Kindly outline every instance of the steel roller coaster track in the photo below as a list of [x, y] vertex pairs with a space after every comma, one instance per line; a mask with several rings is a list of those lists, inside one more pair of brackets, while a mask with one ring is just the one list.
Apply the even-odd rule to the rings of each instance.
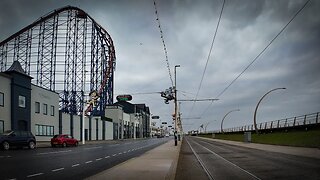
[[[96, 108], [91, 115], [104, 115], [105, 106], [113, 103], [113, 84], [115, 65], [115, 50], [112, 39], [106, 30], [84, 11], [76, 7], [67, 6], [53, 11], [42, 17], [6, 39], [0, 43], [0, 72], [6, 71], [14, 61], [19, 61], [26, 73], [33, 78], [32, 83], [49, 90], [59, 93], [59, 105], [62, 112], [73, 114], [81, 114], [83, 111], [83, 105], [85, 97], [89, 92], [96, 91], [99, 97]], [[85, 111], [87, 113], [94, 108], [90, 104]]]

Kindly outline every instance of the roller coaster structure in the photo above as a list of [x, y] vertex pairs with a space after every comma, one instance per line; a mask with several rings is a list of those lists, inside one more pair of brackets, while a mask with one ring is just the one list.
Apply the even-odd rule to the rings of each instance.
[[[14, 61], [19, 61], [26, 73], [33, 78], [32, 83], [49, 90], [59, 93], [59, 105], [62, 112], [73, 114], [81, 114], [83, 111], [83, 105], [85, 97], [91, 92], [96, 91], [99, 96], [95, 110], [90, 115], [104, 115], [104, 110], [106, 106], [113, 103], [113, 96], [115, 61], [115, 50], [112, 39], [106, 30], [84, 11], [76, 7], [67, 6], [53, 11], [37, 20], [31, 24], [6, 39], [0, 43], [0, 72], [6, 71]], [[85, 111], [87, 113], [94, 108], [90, 104]]]

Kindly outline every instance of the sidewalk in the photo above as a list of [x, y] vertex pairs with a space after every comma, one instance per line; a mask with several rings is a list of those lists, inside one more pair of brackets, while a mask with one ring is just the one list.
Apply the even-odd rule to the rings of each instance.
[[180, 151], [181, 143], [183, 141], [178, 141], [178, 145], [174, 147], [174, 140], [171, 140], [166, 143], [155, 148], [145, 153], [139, 157], [134, 158], [124, 162], [114, 167], [95, 175], [86, 179], [116, 179], [123, 180], [121, 179], [139, 180], [143, 179], [162, 180], [174, 180]]
[[244, 147], [251, 148], [268, 151], [282, 153], [287, 154], [300, 156], [313, 158], [320, 159], [320, 149], [318, 148], [314, 148], [298, 147], [288, 146], [272, 145], [266, 144], [250, 143], [233, 141], [216, 139], [199, 137], [198, 138], [214, 141], [232, 145], [240, 146]]

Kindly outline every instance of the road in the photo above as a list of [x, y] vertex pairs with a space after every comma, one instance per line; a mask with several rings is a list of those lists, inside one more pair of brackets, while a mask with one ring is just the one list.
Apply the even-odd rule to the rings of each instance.
[[184, 137], [184, 138], [181, 148], [177, 169], [176, 180], [195, 179], [201, 180], [202, 179], [215, 179], [219, 180], [230, 179], [320, 179], [320, 166], [319, 159], [297, 156], [261, 150], [231, 145], [190, 136]]
[[147, 151], [156, 147], [168, 141], [170, 138], [162, 138], [156, 139], [151, 139], [130, 140], [122, 141], [117, 141], [106, 143], [83, 145], [77, 147], [57, 148], [38, 148], [34, 150], [22, 149], [15, 149], [7, 151], [0, 150], [0, 179], [83, 179], [98, 173], [114, 166], [131, 158], [139, 156]]

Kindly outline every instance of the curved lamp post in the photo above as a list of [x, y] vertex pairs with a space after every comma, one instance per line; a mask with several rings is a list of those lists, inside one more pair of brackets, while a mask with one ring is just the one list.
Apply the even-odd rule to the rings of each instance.
[[223, 125], [223, 122], [227, 115], [231, 113], [232, 112], [236, 111], [240, 111], [240, 109], [236, 109], [229, 111], [223, 118], [221, 122], [221, 133], [223, 133], [223, 127], [222, 129]]
[[276, 88], [274, 89], [273, 89], [269, 91], [262, 96], [262, 98], [261, 98], [256, 106], [254, 114], [254, 127], [257, 135], [259, 133], [258, 130], [256, 120], [256, 114], [259, 106], [263, 98], [269, 94], [270, 93], [277, 90], [283, 90], [287, 88]]

